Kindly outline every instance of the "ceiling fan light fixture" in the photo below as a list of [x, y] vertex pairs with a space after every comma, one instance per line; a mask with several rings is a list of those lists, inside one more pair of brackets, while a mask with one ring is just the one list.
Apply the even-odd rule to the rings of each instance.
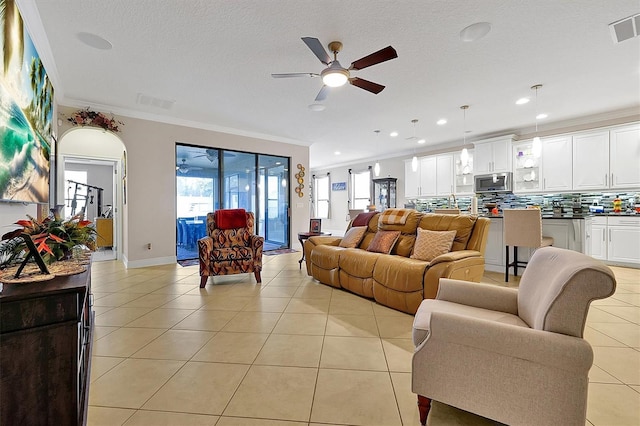
[[343, 68], [338, 61], [333, 61], [330, 66], [321, 72], [322, 81], [326, 86], [333, 87], [338, 87], [342, 86], [348, 82], [349, 76], [349, 71]]
[[462, 41], [467, 42], [473, 42], [478, 40], [484, 37], [490, 32], [491, 28], [491, 24], [487, 22], [478, 22], [463, 28], [465, 29], [461, 30], [459, 35]]

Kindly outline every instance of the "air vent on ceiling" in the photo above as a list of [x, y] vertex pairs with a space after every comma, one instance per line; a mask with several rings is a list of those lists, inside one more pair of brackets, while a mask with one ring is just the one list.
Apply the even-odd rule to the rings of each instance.
[[621, 42], [638, 36], [640, 29], [640, 14], [637, 14], [612, 23], [609, 25], [611, 33], [613, 40], [616, 44]]
[[149, 105], [158, 108], [170, 110], [175, 102], [174, 100], [162, 99], [154, 97], [140, 93], [138, 93], [136, 103], [143, 105]]

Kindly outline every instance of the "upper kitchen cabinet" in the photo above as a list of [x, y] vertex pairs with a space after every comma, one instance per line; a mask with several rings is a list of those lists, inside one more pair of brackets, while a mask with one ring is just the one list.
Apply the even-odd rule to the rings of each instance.
[[533, 142], [530, 140], [513, 144], [513, 190], [517, 193], [533, 192], [534, 193], [539, 192], [542, 188], [542, 175], [540, 152], [537, 156], [533, 150]]
[[405, 198], [431, 197], [438, 196], [448, 196], [454, 192], [454, 171], [453, 154], [439, 154], [441, 155], [428, 156], [419, 158], [417, 170], [413, 171], [411, 160], [405, 160]]
[[476, 142], [474, 144], [474, 174], [482, 174], [504, 172], [511, 172], [511, 148], [513, 140], [513, 135], [509, 135]]
[[640, 188], [640, 124], [611, 129], [610, 134], [610, 155], [609, 160], [611, 177], [609, 181], [610, 188]]
[[605, 130], [573, 135], [573, 189], [578, 191], [587, 190], [618, 189], [628, 189], [640, 187], [640, 129], [640, 125], [633, 125]]
[[567, 191], [572, 189], [572, 136], [562, 136], [542, 139], [542, 174], [543, 182], [542, 187], [543, 191], [551, 192], [560, 191]]
[[469, 150], [468, 155], [469, 157], [465, 164], [462, 161], [460, 152], [454, 153], [454, 167], [455, 171], [454, 175], [455, 185], [455, 194], [460, 195], [474, 195], [473, 163], [474, 159], [474, 154], [473, 150]]
[[579, 134], [573, 136], [573, 188], [576, 190], [592, 190], [608, 188], [609, 174], [609, 131], [592, 132]]

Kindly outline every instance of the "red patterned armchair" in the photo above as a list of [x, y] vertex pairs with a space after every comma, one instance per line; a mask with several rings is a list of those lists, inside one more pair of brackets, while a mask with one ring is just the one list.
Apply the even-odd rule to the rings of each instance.
[[207, 236], [198, 240], [200, 273], [201, 279], [199, 288], [204, 288], [209, 276], [237, 274], [242, 273], [254, 273], [257, 283], [261, 282], [262, 257], [264, 242], [264, 238], [254, 234], [254, 212], [247, 212], [243, 209], [226, 209], [207, 214]]

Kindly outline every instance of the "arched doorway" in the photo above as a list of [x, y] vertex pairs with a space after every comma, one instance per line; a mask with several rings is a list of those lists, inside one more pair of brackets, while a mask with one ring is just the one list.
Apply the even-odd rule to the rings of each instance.
[[122, 259], [123, 237], [122, 233], [123, 225], [123, 179], [125, 175], [126, 149], [122, 140], [114, 133], [91, 127], [79, 127], [70, 129], [62, 135], [57, 145], [56, 162], [56, 205], [61, 206], [65, 216], [69, 217], [82, 212], [87, 219], [95, 223], [98, 231], [96, 260]]

